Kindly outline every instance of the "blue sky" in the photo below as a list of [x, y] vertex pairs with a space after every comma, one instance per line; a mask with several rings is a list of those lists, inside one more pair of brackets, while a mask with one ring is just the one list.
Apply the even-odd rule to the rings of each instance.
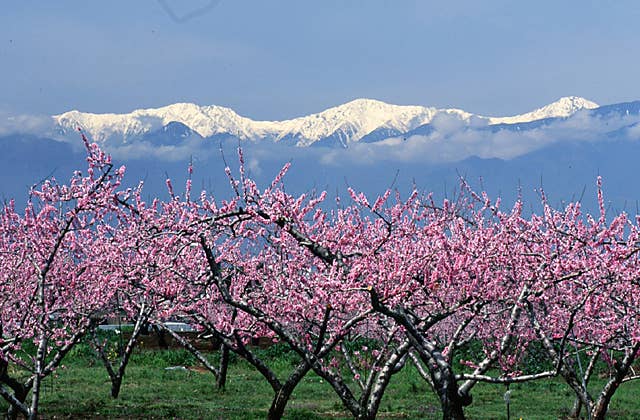
[[[640, 55], [638, 49], [640, 3], [633, 1], [505, 1], [334, 0], [314, 1], [288, 0], [219, 0], [215, 6], [182, 23], [174, 20], [158, 0], [92, 2], [63, 0], [52, 2], [23, 0], [2, 3], [0, 13], [0, 112], [57, 114], [73, 108], [93, 112], [123, 112], [142, 107], [155, 107], [181, 101], [228, 106], [253, 119], [282, 119], [311, 113], [363, 96], [392, 103], [455, 107], [486, 115], [504, 115], [525, 112], [566, 95], [579, 95], [603, 104], [640, 99]], [[179, 17], [212, 2], [163, 0]]]

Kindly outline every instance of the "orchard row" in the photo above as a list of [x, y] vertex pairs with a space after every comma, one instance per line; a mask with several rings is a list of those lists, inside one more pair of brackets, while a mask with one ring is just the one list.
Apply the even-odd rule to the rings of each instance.
[[[179, 195], [168, 180], [169, 199], [143, 200], [143, 188], [123, 189], [124, 168], [116, 169], [109, 156], [85, 139], [89, 166], [64, 184], [50, 178], [33, 189], [24, 212], [5, 204], [0, 225], [0, 394], [10, 403], [9, 416], [36, 418], [43, 379], [52, 374], [79, 340], [89, 340], [101, 356], [112, 381], [112, 396], [117, 397], [131, 353], [143, 328], [150, 324], [171, 334], [215, 375], [218, 385], [224, 386], [229, 351], [253, 364], [274, 390], [268, 417], [280, 419], [297, 384], [311, 370], [328, 382], [354, 418], [374, 419], [388, 383], [407, 363], [414, 363], [439, 398], [444, 419], [462, 419], [478, 382], [504, 384], [561, 376], [575, 393], [574, 416], [586, 411], [591, 419], [603, 419], [612, 396], [625, 381], [636, 379], [632, 369], [640, 348], [640, 225], [626, 214], [606, 215], [599, 187], [600, 215], [582, 215], [579, 202], [557, 211], [543, 201], [540, 215], [524, 215], [521, 201], [506, 210], [484, 194], [477, 194], [463, 184], [457, 199], [438, 202], [417, 190], [406, 199], [389, 190], [372, 202], [354, 190], [329, 206], [325, 194], [293, 196], [284, 189], [285, 166], [265, 190], [245, 176], [242, 152], [238, 176], [226, 170], [234, 195], [225, 201], [204, 193], [193, 195], [190, 180]], [[257, 337], [268, 337], [289, 347], [301, 361], [283, 379], [247, 344]], [[132, 319], [136, 327], [117, 360], [108, 355], [108, 346], [94, 331], [104, 320], [122, 316]], [[215, 366], [185, 338], [166, 328], [165, 321], [184, 321], [221, 344], [220, 364]], [[542, 348], [547, 367], [523, 372], [522, 363], [532, 342]], [[586, 386], [603, 358], [610, 378], [596, 394]], [[481, 356], [460, 363], [460, 349], [470, 342], [482, 344]]]

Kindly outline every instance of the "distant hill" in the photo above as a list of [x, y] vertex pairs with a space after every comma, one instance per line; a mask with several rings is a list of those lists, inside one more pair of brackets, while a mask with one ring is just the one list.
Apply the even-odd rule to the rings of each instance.
[[454, 195], [461, 175], [477, 188], [484, 188], [511, 203], [520, 193], [532, 206], [538, 201], [536, 189], [543, 186], [554, 206], [583, 197], [587, 209], [595, 210], [595, 181], [598, 174], [604, 176], [606, 197], [613, 208], [635, 213], [640, 195], [636, 162], [640, 154], [640, 101], [600, 106], [581, 98], [568, 97], [529, 113], [511, 117], [484, 117], [453, 109], [441, 110], [425, 107], [389, 105], [375, 100], [357, 100], [314, 115], [278, 122], [251, 121], [226, 108], [178, 104], [156, 109], [135, 111], [129, 114], [88, 114], [75, 111], [52, 117], [52, 125], [39, 133], [16, 133], [0, 136], [0, 194], [3, 199], [15, 198], [23, 204], [30, 186], [47, 176], [67, 179], [73, 170], [84, 167], [84, 155], [77, 130], [78, 125], [114, 155], [115, 160], [127, 166], [127, 181], [132, 186], [144, 179], [147, 196], [166, 195], [164, 180], [168, 174], [178, 188], [185, 178], [187, 162], [192, 160], [195, 166], [194, 187], [211, 191], [218, 195], [228, 196], [232, 193], [223, 170], [225, 165], [237, 166], [236, 148], [240, 145], [245, 151], [247, 171], [263, 185], [267, 184], [285, 162], [294, 162], [286, 180], [288, 190], [295, 192], [326, 189], [331, 195], [348, 185], [374, 196], [390, 186], [406, 193], [415, 185], [438, 196]]

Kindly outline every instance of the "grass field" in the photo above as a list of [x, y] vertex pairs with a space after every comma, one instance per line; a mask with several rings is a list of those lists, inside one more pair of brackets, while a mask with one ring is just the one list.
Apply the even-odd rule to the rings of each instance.
[[[271, 389], [258, 373], [245, 363], [234, 359], [230, 367], [226, 391], [220, 391], [215, 388], [213, 375], [199, 370], [191, 355], [181, 350], [140, 350], [134, 356], [127, 370], [120, 398], [114, 400], [109, 395], [110, 381], [102, 365], [86, 350], [81, 348], [65, 361], [65, 367], [46, 380], [43, 392], [41, 411], [44, 418], [186, 418], [237, 419], [265, 418], [272, 396]], [[437, 419], [441, 417], [438, 404], [429, 387], [412, 367], [408, 366], [394, 378], [382, 402], [379, 418]], [[556, 419], [565, 416], [573, 402], [573, 394], [558, 378], [538, 382], [511, 386], [511, 419]], [[331, 388], [314, 374], [309, 374], [297, 388], [284, 416], [291, 419], [338, 418], [350, 418]], [[473, 391], [474, 402], [466, 411], [470, 419], [506, 419], [506, 407], [503, 398], [504, 386], [479, 384]], [[609, 413], [612, 419], [640, 419], [640, 382], [622, 385], [612, 402]], [[266, 356], [282, 375], [290, 371], [295, 361], [289, 355], [266, 351]], [[195, 367], [189, 370], [164, 368], [184, 365]], [[6, 409], [6, 403], [0, 401], [0, 409]], [[594, 385], [602, 384], [600, 378]]]

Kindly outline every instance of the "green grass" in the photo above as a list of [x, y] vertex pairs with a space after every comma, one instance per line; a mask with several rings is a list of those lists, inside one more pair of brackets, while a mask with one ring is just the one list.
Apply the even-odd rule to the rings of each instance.
[[[243, 419], [265, 418], [272, 396], [271, 388], [257, 372], [245, 363], [234, 358], [231, 366], [226, 390], [220, 391], [215, 388], [213, 375], [206, 372], [174, 370], [164, 370], [169, 366], [194, 363], [191, 355], [181, 350], [162, 351], [142, 350], [135, 354], [127, 370], [120, 396], [116, 401], [109, 396], [110, 381], [103, 367], [90, 353], [81, 349], [65, 361], [65, 367], [44, 382], [41, 412], [47, 418], [179, 418]], [[395, 377], [385, 395], [380, 408], [379, 418], [440, 419], [439, 404], [428, 386], [412, 367], [407, 367]], [[572, 391], [557, 378], [533, 383], [511, 385], [511, 419], [561, 419], [568, 411], [573, 401]], [[331, 388], [314, 374], [310, 373], [299, 385], [288, 406], [285, 416], [291, 419], [350, 418]], [[474, 403], [465, 410], [470, 419], [506, 419], [506, 410], [503, 398], [504, 386], [480, 384], [473, 389]], [[619, 390], [610, 406], [610, 418], [623, 419], [640, 419], [640, 402], [637, 397], [640, 384], [627, 383]], [[290, 355], [267, 349], [264, 353], [282, 375], [291, 370], [295, 359]], [[6, 402], [0, 401], [0, 410], [6, 410]], [[602, 385], [603, 379], [598, 379], [593, 386]]]

